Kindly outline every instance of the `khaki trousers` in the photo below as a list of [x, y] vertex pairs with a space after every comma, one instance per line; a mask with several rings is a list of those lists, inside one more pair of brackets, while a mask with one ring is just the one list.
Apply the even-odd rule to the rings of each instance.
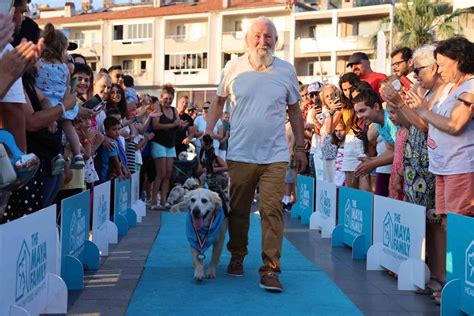
[[288, 163], [282, 162], [267, 164], [256, 164], [231, 161], [227, 161], [229, 169], [230, 181], [230, 207], [231, 211], [229, 217], [229, 234], [230, 238], [227, 247], [233, 258], [243, 259], [247, 253], [250, 212], [255, 190], [258, 183], [260, 198], [259, 209], [261, 220], [262, 242], [262, 253], [263, 265], [259, 270], [260, 276], [271, 271], [280, 272], [280, 261], [282, 246], [283, 232], [282, 199], [284, 191], [284, 179], [285, 173]]

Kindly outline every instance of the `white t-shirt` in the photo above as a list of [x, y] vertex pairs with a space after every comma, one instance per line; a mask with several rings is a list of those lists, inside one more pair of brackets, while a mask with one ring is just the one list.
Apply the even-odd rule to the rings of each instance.
[[[194, 125], [198, 133], [199, 132], [204, 132], [206, 128], [207, 124], [207, 122], [202, 116], [198, 116], [194, 121]], [[222, 124], [222, 123], [221, 119], [219, 119], [216, 124], [213, 130], [213, 133], [216, 134], [218, 133], [218, 129]], [[214, 149], [219, 149], [219, 144], [220, 144], [219, 140], [214, 139], [213, 141], [213, 145]], [[200, 140], [198, 139], [197, 138], [195, 142], [196, 146], [201, 147]]]
[[[376, 147], [377, 155], [378, 156], [382, 155], [387, 149], [386, 148], [386, 143], [381, 135], [378, 135], [377, 139], [377, 143]], [[391, 174], [392, 164], [388, 164], [390, 165], [381, 166], [376, 168], [376, 172], [378, 173], [387, 174]]]
[[246, 54], [238, 58], [229, 61], [226, 65], [223, 76], [217, 90], [217, 96], [230, 97], [231, 115], [231, 128], [227, 156], [227, 160], [251, 163], [264, 164], [289, 161], [289, 153], [285, 135], [285, 122], [287, 105], [299, 106], [298, 102], [300, 97], [297, 76], [294, 68], [291, 64], [276, 57], [272, 65], [268, 70], [260, 72], [254, 70], [248, 60], [248, 55]]
[[[20, 77], [19, 79], [15, 81], [6, 94], [3, 99], [0, 99], [0, 103], [26, 103], [26, 99], [25, 96], [22, 81]], [[7, 45], [1, 53], [0, 51], [0, 58], [2, 58], [4, 54], [13, 50], [14, 50], [13, 46], [11, 44], [7, 44]]]

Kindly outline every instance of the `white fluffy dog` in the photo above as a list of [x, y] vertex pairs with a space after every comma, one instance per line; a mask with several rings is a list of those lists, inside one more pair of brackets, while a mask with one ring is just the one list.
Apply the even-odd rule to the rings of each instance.
[[[207, 189], [198, 188], [186, 194], [182, 202], [171, 207], [171, 211], [187, 210], [186, 233], [191, 246], [192, 258], [194, 266], [194, 277], [196, 281], [202, 281], [204, 277], [211, 278], [215, 278], [218, 263], [222, 252], [228, 221], [223, 208], [222, 202], [218, 194]], [[204, 264], [205, 252], [212, 244], [212, 257], [206, 273], [204, 273]]]
[[199, 185], [199, 181], [197, 179], [193, 178], [188, 178], [184, 183], [183, 185], [179, 184], [176, 184], [170, 192], [168, 196], [167, 203], [171, 204], [169, 205], [174, 205], [182, 201], [185, 194], [192, 190], [196, 189]]

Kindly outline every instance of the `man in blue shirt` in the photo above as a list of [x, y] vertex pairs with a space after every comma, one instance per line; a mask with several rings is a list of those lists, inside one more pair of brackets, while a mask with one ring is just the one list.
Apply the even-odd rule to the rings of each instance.
[[361, 164], [356, 169], [354, 175], [358, 177], [369, 175], [371, 171], [378, 167], [388, 165], [393, 162], [394, 149], [394, 145], [398, 128], [388, 117], [389, 112], [382, 107], [382, 101], [376, 92], [372, 88], [362, 89], [358, 95], [353, 95], [353, 99], [354, 109], [358, 118], [363, 120], [367, 126], [373, 122], [379, 134], [383, 139], [388, 149], [382, 154], [376, 157], [360, 157]]

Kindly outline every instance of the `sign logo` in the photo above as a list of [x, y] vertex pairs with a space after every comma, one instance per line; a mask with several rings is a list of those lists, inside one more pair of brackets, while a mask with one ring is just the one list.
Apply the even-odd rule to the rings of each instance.
[[31, 234], [31, 243], [29, 248], [27, 241], [23, 240], [17, 259], [16, 276], [16, 284], [15, 301], [17, 302], [26, 297], [34, 289], [43, 282], [46, 276], [47, 260], [47, 250], [46, 241], [40, 242], [38, 233]]
[[82, 209], [80, 208], [74, 211], [72, 217], [70, 227], [70, 236], [69, 249], [68, 254], [77, 257], [82, 250], [85, 238], [84, 233], [85, 235], [85, 229], [86, 225], [85, 220], [85, 216], [82, 216]]
[[389, 212], [387, 212], [383, 222], [383, 244], [385, 247], [389, 247], [392, 240], [392, 232], [393, 222], [391, 216]]
[[410, 227], [402, 224], [401, 221], [401, 214], [394, 213], [393, 220], [389, 211], [387, 213], [383, 221], [383, 246], [387, 248], [383, 252], [387, 251], [393, 256], [400, 259], [405, 259], [409, 257], [411, 245], [411, 234]]
[[126, 190], [125, 186], [122, 186], [121, 189], [119, 201], [120, 205], [120, 209], [121, 211], [125, 211], [127, 209], [127, 205], [128, 199]]
[[466, 262], [465, 263], [465, 283], [470, 286], [474, 288], [474, 241], [471, 241], [470, 245], [467, 248], [465, 254], [465, 258]]
[[309, 191], [307, 187], [306, 183], [302, 183], [300, 187], [301, 195], [302, 196], [301, 201], [302, 206], [307, 207], [309, 207], [310, 203], [310, 196]]
[[[351, 235], [361, 234], [363, 230], [363, 215], [362, 210], [357, 208], [357, 200], [353, 200], [347, 199], [345, 206], [345, 210], [344, 215], [345, 213], [344, 227], [350, 230]], [[355, 232], [356, 234], [352, 233]]]
[[102, 227], [105, 223], [107, 219], [107, 214], [108, 212], [107, 207], [107, 203], [104, 195], [102, 195], [99, 197], [99, 201], [98, 226], [99, 229], [102, 229]]
[[327, 190], [323, 190], [325, 189], [321, 190], [320, 207], [320, 211], [323, 216], [327, 218], [331, 217], [330, 216], [331, 210], [331, 201], [329, 197], [328, 198], [328, 194]]

